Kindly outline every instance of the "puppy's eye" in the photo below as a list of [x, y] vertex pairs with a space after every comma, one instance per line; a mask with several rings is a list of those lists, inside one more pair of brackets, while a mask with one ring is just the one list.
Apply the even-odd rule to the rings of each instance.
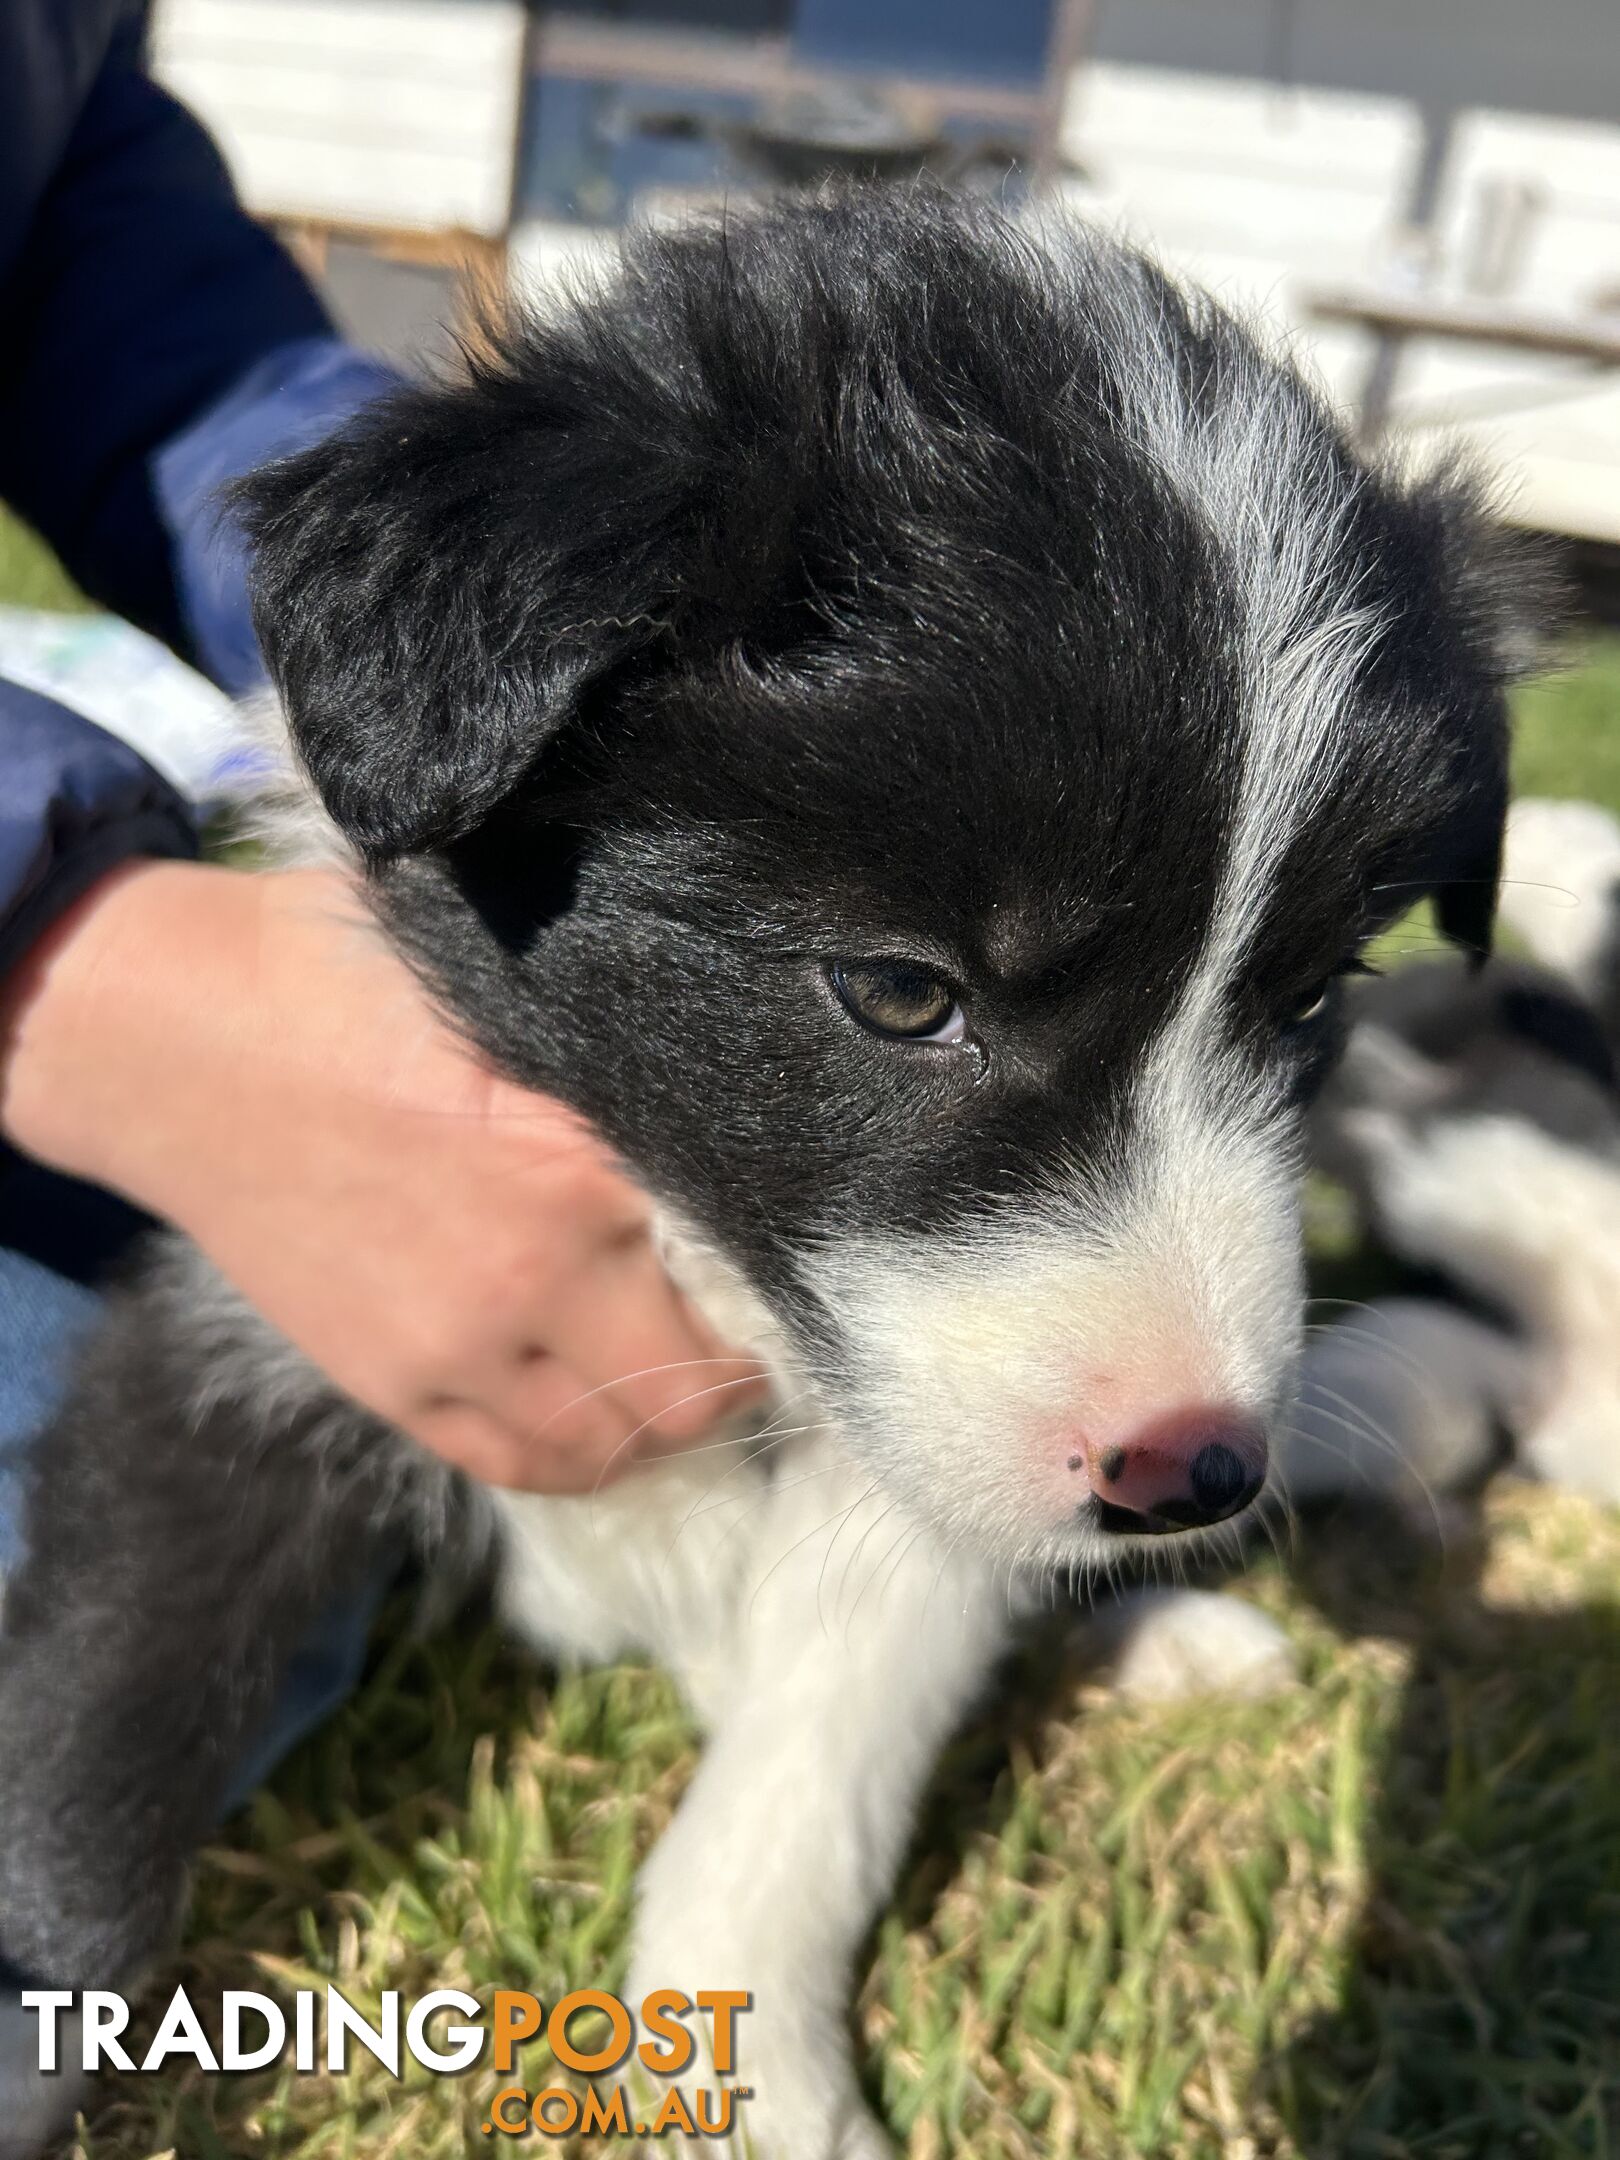
[[847, 1010], [862, 1024], [880, 1035], [914, 1041], [956, 1043], [966, 1039], [966, 1018], [950, 986], [919, 963], [896, 959], [876, 961], [835, 961], [829, 973], [835, 991]]

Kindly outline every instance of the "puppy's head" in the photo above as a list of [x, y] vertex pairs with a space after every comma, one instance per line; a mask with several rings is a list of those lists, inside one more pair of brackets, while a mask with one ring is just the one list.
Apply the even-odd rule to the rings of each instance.
[[1225, 1519], [1253, 1496], [1291, 1379], [1300, 1315], [1295, 1149], [1299, 1109], [1334, 1049], [1340, 979], [1366, 938], [1426, 889], [1460, 939], [1487, 941], [1503, 798], [1502, 653], [1482, 522], [1460, 483], [1406, 487], [1357, 463], [1300, 382], [1138, 259], [1076, 234], [1038, 241], [990, 210], [913, 192], [857, 194], [632, 243], [617, 281], [521, 329], [462, 385], [404, 391], [339, 438], [262, 476], [254, 486], [260, 632], [310, 775], [375, 874], [382, 910], [470, 1032], [504, 1068], [584, 1109], [645, 1181], [741, 1270], [879, 1475], [936, 1526], [1021, 1561], [1079, 1561], [1124, 1537]]

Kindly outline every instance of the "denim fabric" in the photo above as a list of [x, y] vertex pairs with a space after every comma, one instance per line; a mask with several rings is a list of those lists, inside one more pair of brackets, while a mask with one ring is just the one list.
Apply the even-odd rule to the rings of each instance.
[[74, 1350], [94, 1322], [99, 1303], [95, 1293], [18, 1252], [0, 1249], [0, 1577], [14, 1569], [22, 1554], [22, 1511], [25, 1475], [35, 1441], [58, 1403], [63, 1375]]
[[[26, 1488], [31, 1468], [66, 1387], [74, 1356], [95, 1324], [103, 1300], [97, 1286], [148, 1223], [107, 1193], [54, 1175], [0, 1150], [0, 1579], [16, 1567], [24, 1552]], [[297, 1742], [322, 1722], [352, 1692], [361, 1671], [370, 1626], [387, 1585], [380, 1581], [342, 1600], [294, 1659], [271, 1721], [246, 1752], [227, 1805], [238, 1805]]]

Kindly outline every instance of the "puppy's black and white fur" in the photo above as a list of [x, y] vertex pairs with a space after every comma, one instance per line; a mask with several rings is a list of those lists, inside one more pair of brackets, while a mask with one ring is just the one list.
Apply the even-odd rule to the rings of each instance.
[[[56, 1985], [115, 1984], [159, 1950], [179, 1908], [185, 1867], [294, 1650], [341, 1588], [408, 1540], [429, 1563], [487, 1562], [512, 1625], [566, 1658], [650, 1650], [675, 1668], [710, 1735], [677, 1821], [644, 1869], [631, 1984], [747, 1987], [752, 2134], [775, 2160], [874, 2154], [883, 2142], [857, 2096], [844, 2024], [851, 1960], [889, 1881], [938, 1746], [993, 1668], [1026, 1586], [1105, 1562], [1131, 1542], [1091, 1488], [1100, 1449], [1192, 1402], [1263, 1430], [1288, 1400], [1301, 1328], [1296, 1166], [1300, 1109], [1335, 1048], [1340, 972], [1419, 888], [1463, 940], [1487, 938], [1504, 792], [1505, 577], [1478, 502], [1454, 477], [1416, 485], [1354, 456], [1307, 387], [1216, 308], [1094, 236], [1021, 230], [995, 209], [915, 192], [851, 194], [632, 241], [617, 277], [524, 328], [456, 385], [403, 391], [339, 438], [264, 474], [252, 489], [261, 634], [327, 836], [364, 862], [376, 915], [489, 1061], [585, 1112], [659, 1201], [671, 1268], [727, 1336], [758, 1349], [778, 1378], [776, 1424], [579, 1502], [476, 1493], [343, 1400], [189, 1249], [164, 1243], [110, 1316], [41, 1462], [28, 1563], [6, 1589], [0, 1696], [0, 1949], [13, 1970]], [[927, 1031], [884, 1034], [851, 990], [899, 985], [944, 1000]]]
[[[1358, 992], [1349, 1049], [1314, 1119], [1323, 1162], [1351, 1185], [1368, 1225], [1386, 1246], [1484, 1307], [1471, 1315], [1412, 1302], [1373, 1321], [1406, 1355], [1389, 1359], [1377, 1424], [1403, 1437], [1401, 1452], [1439, 1487], [1452, 1482], [1461, 1434], [1478, 1450], [1492, 1425], [1510, 1437], [1517, 1465], [1549, 1481], [1609, 1501], [1620, 1500], [1620, 892], [1620, 822], [1594, 804], [1530, 799], [1515, 804], [1508, 827], [1502, 912], [1536, 962], [1498, 961], [1474, 976], [1445, 961], [1407, 968]], [[1403, 1387], [1395, 1367], [1427, 1366], [1433, 1383], [1422, 1401]]]

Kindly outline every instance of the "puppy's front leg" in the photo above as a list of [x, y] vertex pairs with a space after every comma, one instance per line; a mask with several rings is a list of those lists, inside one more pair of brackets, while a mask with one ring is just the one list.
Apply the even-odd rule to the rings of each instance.
[[753, 2094], [737, 2113], [762, 2160], [870, 2160], [890, 2148], [859, 2097], [848, 2035], [848, 2001], [854, 1957], [903, 1856], [920, 1790], [943, 1743], [981, 1686], [1008, 1639], [1007, 1597], [982, 1566], [952, 1559], [867, 1492], [853, 1468], [785, 1484], [751, 1543], [727, 1670], [710, 1660], [684, 1675], [712, 1740], [676, 1818], [643, 1871], [630, 1991], [633, 2002], [656, 1988], [746, 1990], [752, 2007], [738, 2019], [735, 2083]]

